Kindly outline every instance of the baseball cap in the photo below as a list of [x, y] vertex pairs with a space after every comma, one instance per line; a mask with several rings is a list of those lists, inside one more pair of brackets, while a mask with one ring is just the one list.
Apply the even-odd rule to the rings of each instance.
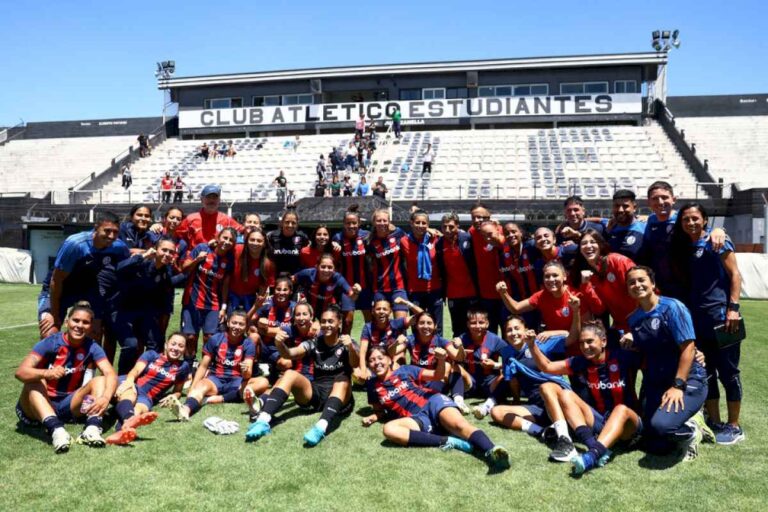
[[214, 194], [220, 196], [221, 194], [221, 188], [219, 185], [213, 184], [209, 184], [204, 187], [201, 192], [201, 197], [204, 197], [208, 195]]

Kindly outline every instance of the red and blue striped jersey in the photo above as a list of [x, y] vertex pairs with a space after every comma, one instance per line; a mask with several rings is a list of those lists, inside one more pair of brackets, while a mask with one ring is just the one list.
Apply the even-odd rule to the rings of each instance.
[[374, 292], [391, 292], [397, 290], [406, 290], [404, 261], [401, 257], [401, 239], [407, 234], [399, 228], [383, 238], [372, 237], [366, 247], [366, 252], [370, 257], [373, 279], [372, 288]]
[[328, 282], [324, 283], [319, 282], [318, 273], [317, 268], [308, 268], [295, 273], [294, 278], [298, 288], [313, 309], [315, 318], [319, 318], [322, 312], [331, 304], [340, 304], [342, 295], [351, 295], [353, 289], [340, 273], [334, 272]]
[[632, 360], [632, 355], [621, 349], [610, 350], [606, 349], [605, 359], [603, 363], [594, 364], [583, 356], [576, 356], [566, 359], [567, 373], [575, 376], [588, 388], [590, 405], [602, 414], [612, 411], [615, 407], [622, 404], [634, 409], [636, 399], [629, 377], [631, 367], [637, 364]]
[[510, 295], [517, 301], [522, 301], [540, 289], [540, 283], [537, 279], [535, 262], [538, 252], [532, 241], [522, 243], [520, 249], [513, 248], [508, 240], [499, 248], [499, 270], [509, 290]]
[[67, 333], [56, 333], [34, 344], [32, 352], [41, 358], [36, 368], [41, 369], [48, 369], [61, 366], [66, 369], [66, 375], [57, 380], [46, 380], [47, 396], [53, 399], [62, 399], [73, 393], [82, 387], [85, 371], [91, 364], [97, 364], [106, 358], [106, 354], [94, 339], [86, 338], [77, 348], [69, 344]]
[[407, 275], [407, 293], [430, 292], [442, 290], [442, 279], [437, 265], [436, 238], [427, 233], [428, 240], [427, 245], [432, 268], [431, 279], [419, 279], [418, 264], [419, 243], [410, 235], [403, 237], [400, 242], [401, 250], [403, 254]]
[[191, 372], [191, 367], [187, 361], [176, 362], [169, 360], [164, 354], [160, 354], [155, 351], [149, 350], [140, 356], [139, 360], [147, 364], [135, 382], [139, 394], [149, 397], [154, 403], [176, 385], [185, 381]]
[[464, 348], [465, 358], [463, 364], [467, 370], [478, 382], [482, 382], [495, 371], [491, 368], [487, 368], [481, 365], [481, 361], [484, 359], [496, 360], [501, 354], [507, 344], [495, 334], [488, 332], [481, 343], [475, 343], [469, 334], [465, 332], [459, 336]]
[[[314, 360], [312, 354], [308, 353], [303, 358], [292, 361], [292, 369], [300, 373], [310, 380], [313, 380], [314, 372]], [[302, 335], [294, 324], [288, 327], [282, 327], [282, 330], [288, 334], [289, 338], [286, 342], [286, 347], [293, 348], [298, 346], [305, 341], [312, 340], [316, 337], [308, 335]]]
[[287, 302], [281, 306], [274, 303], [273, 298], [269, 298], [265, 302], [257, 311], [257, 318], [259, 319], [263, 318], [267, 319], [269, 327], [290, 327], [292, 323], [293, 311], [296, 304], [294, 301]]
[[385, 348], [396, 342], [398, 336], [405, 333], [407, 327], [405, 318], [391, 319], [384, 329], [379, 329], [373, 321], [365, 324], [362, 330], [360, 340], [368, 342], [369, 349], [377, 346]]
[[367, 392], [369, 405], [378, 406], [398, 417], [410, 417], [420, 412], [426, 405], [429, 398], [437, 392], [424, 386], [427, 382], [423, 380], [423, 369], [413, 365], [404, 365], [391, 372], [387, 378], [383, 379], [373, 377], [367, 381]]
[[407, 341], [407, 350], [410, 356], [410, 364], [421, 368], [434, 369], [436, 366], [435, 362], [434, 349], [438, 347], [444, 348], [449, 344], [449, 340], [435, 334], [428, 343], [422, 343], [416, 340], [415, 335], [409, 335]]
[[225, 299], [222, 295], [224, 279], [231, 274], [234, 267], [234, 259], [231, 251], [224, 256], [220, 256], [206, 244], [198, 244], [188, 255], [186, 261], [192, 261], [202, 252], [207, 252], [206, 259], [194, 267], [190, 272], [184, 294], [183, 301], [184, 306], [191, 306], [198, 309], [212, 310], [217, 311]]
[[249, 337], [245, 337], [241, 340], [231, 341], [228, 333], [217, 333], [210, 337], [203, 347], [203, 354], [211, 358], [209, 369], [209, 374], [222, 378], [233, 378], [242, 377], [240, 365], [243, 362], [255, 359], [256, 351], [253, 341]]
[[248, 262], [248, 273], [245, 280], [243, 280], [242, 271], [242, 259], [243, 251], [247, 251], [246, 245], [239, 244], [234, 247], [233, 264], [233, 271], [230, 280], [229, 291], [234, 294], [240, 296], [254, 295], [260, 288], [266, 286], [266, 282], [261, 272], [261, 258], [253, 258], [247, 254]]
[[342, 233], [337, 233], [332, 239], [342, 246], [340, 262], [340, 271], [350, 285], [359, 284], [364, 290], [371, 286], [366, 259], [366, 251], [365, 238], [369, 236], [370, 232], [363, 230], [359, 230], [357, 237], [351, 240], [344, 237]]

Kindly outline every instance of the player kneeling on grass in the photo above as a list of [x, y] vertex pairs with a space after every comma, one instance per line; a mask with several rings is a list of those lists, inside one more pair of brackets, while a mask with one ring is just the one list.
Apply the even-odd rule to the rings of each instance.
[[[145, 352], [127, 375], [118, 377], [119, 384], [115, 396], [117, 400], [115, 410], [119, 418], [115, 432], [105, 440], [109, 444], [122, 444], [123, 431], [150, 424], [157, 418], [157, 413], [152, 411], [153, 405], [168, 406], [180, 397], [185, 382], [191, 371], [189, 364], [183, 358], [186, 345], [186, 338], [183, 333], [178, 332], [171, 335], [166, 342], [164, 351], [161, 355], [152, 350]], [[172, 389], [171, 395], [165, 394]]]
[[366, 427], [378, 421], [383, 421], [392, 417], [398, 417], [386, 422], [383, 428], [384, 437], [393, 443], [404, 446], [439, 447], [446, 449], [458, 449], [470, 454], [475, 448], [482, 452], [491, 466], [498, 469], [509, 468], [509, 456], [505, 448], [494, 444], [483, 431], [471, 425], [463, 416], [456, 403], [447, 396], [436, 392], [426, 386], [428, 382], [441, 381], [445, 375], [445, 362], [447, 354], [445, 349], [438, 347], [433, 350], [437, 362], [435, 370], [422, 369], [411, 365], [404, 365], [393, 370], [392, 361], [384, 348], [376, 346], [369, 352], [368, 365], [372, 376], [367, 382], [369, 402], [375, 413], [364, 418], [361, 423]]
[[354, 407], [351, 386], [351, 376], [353, 369], [358, 366], [358, 348], [349, 335], [341, 335], [342, 321], [342, 314], [339, 306], [331, 305], [320, 316], [320, 333], [316, 339], [308, 339], [293, 347], [287, 347], [285, 343], [289, 336], [285, 331], [279, 330], [275, 337], [275, 343], [282, 357], [296, 361], [301, 360], [308, 356], [312, 357], [314, 368], [314, 380], [309, 380], [305, 375], [294, 369], [285, 370], [263, 402], [263, 407], [255, 422], [251, 424], [246, 436], [246, 441], [255, 441], [271, 432], [270, 422], [292, 392], [298, 406], [308, 406], [322, 413], [320, 419], [303, 437], [308, 446], [316, 446], [325, 436], [329, 425], [337, 416], [350, 413]]
[[227, 322], [227, 332], [215, 334], [208, 339], [203, 348], [203, 357], [193, 379], [186, 401], [183, 405], [177, 400], [171, 399], [171, 408], [179, 421], [186, 421], [199, 410], [205, 397], [221, 395], [224, 402], [235, 402], [241, 395], [242, 384], [251, 378], [253, 362], [256, 350], [253, 342], [246, 334], [246, 312], [242, 310], [232, 312]]
[[[56, 453], [67, 452], [73, 440], [64, 427], [65, 422], [85, 422], [85, 427], [77, 440], [78, 444], [99, 447], [106, 445], [102, 435], [102, 418], [117, 387], [117, 377], [104, 352], [97, 342], [86, 335], [91, 327], [94, 314], [87, 302], [79, 302], [72, 308], [66, 321], [66, 332], [51, 335], [36, 344], [20, 365], [14, 376], [24, 384], [15, 412], [22, 423], [29, 426], [42, 424], [52, 438], [52, 443]], [[94, 363], [103, 375], [93, 378], [84, 384], [85, 371]], [[135, 431], [125, 431], [125, 442], [130, 442], [135, 436]]]

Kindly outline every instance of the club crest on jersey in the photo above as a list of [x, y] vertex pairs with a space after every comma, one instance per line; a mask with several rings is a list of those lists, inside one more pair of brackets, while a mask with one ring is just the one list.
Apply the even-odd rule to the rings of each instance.
[[636, 237], [633, 235], [629, 235], [625, 240], [625, 245], [631, 245], [635, 243], [636, 241]]
[[613, 272], [609, 272], [606, 277], [607, 281], [612, 283], [616, 281], [616, 277], [614, 273]]
[[332, 291], [334, 290], [334, 286], [332, 285], [327, 285], [326, 288], [327, 291]]
[[254, 276], [258, 277], [260, 274], [260, 269], [257, 268], [256, 270], [255, 268], [253, 272]]
[[704, 253], [704, 249], [703, 247], [699, 247], [696, 251], [695, 256], [697, 259], [702, 257], [703, 253]]
[[299, 236], [294, 236], [293, 239], [293, 243], [296, 244], [300, 243], [301, 239], [301, 237]]
[[221, 268], [224, 269], [228, 268], [227, 267], [227, 263], [226, 262], [222, 262], [221, 264]]
[[159, 283], [161, 279], [162, 278], [158, 275], [156, 275], [154, 281], [157, 283]]
[[671, 233], [674, 227], [673, 223], [666, 226], [666, 231], [668, 234]]
[[343, 350], [342, 348], [338, 348], [335, 353], [337, 357], [339, 357], [343, 354]]
[[109, 265], [111, 262], [111, 257], [109, 256], [105, 256], [102, 260], [102, 264], [105, 265]]
[[658, 318], [653, 318], [651, 322], [651, 328], [654, 330], [658, 330], [660, 326], [660, 319]]
[[224, 226], [220, 224], [217, 224], [216, 227], [216, 232], [220, 232], [223, 228]]
[[236, 357], [240, 357], [242, 353], [242, 350], [239, 348], [235, 350], [234, 354]]
[[85, 354], [83, 353], [77, 353], [76, 358], [78, 361], [82, 361], [85, 357]]
[[566, 306], [562, 308], [562, 315], [565, 316], [569, 316], [570, 314], [570, 308], [567, 306]]
[[609, 366], [609, 370], [612, 372], [614, 372], [618, 371], [618, 365], [616, 364], [612, 364]]
[[505, 258], [509, 258], [510, 257], [510, 253], [509, 252], [505, 252], [504, 255]]
[[390, 237], [389, 240], [390, 243], [395, 243], [396, 241], [397, 240], [393, 237]]

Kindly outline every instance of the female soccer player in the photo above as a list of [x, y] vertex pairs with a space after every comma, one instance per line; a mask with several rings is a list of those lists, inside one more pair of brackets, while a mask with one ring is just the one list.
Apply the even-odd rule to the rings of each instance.
[[133, 206], [129, 212], [128, 219], [120, 224], [119, 237], [130, 249], [131, 254], [142, 253], [154, 246], [159, 236], [149, 229], [152, 223], [152, 212], [150, 206], [139, 204]]
[[352, 330], [355, 309], [361, 311], [365, 322], [370, 322], [373, 299], [371, 278], [367, 267], [365, 241], [370, 234], [368, 231], [360, 229], [360, 216], [358, 212], [358, 205], [351, 205], [345, 213], [342, 231], [334, 235], [332, 242], [339, 245], [340, 263], [339, 271], [349, 283], [355, 283], [360, 285], [361, 289], [360, 293], [354, 302], [348, 297], [342, 297], [342, 310], [346, 311], [343, 330], [344, 334], [349, 334]]
[[[491, 211], [481, 203], [477, 203], [470, 211], [472, 224], [468, 232], [470, 234], [477, 268], [477, 272], [479, 299], [478, 305], [489, 312], [490, 326], [491, 332], [497, 332], [500, 324], [500, 316], [503, 305], [496, 291], [496, 285], [501, 279], [499, 268], [498, 253], [495, 249], [501, 246], [504, 241], [500, 226], [495, 222], [491, 220]], [[488, 226], [484, 230], [480, 228], [484, 225]]]
[[244, 233], [238, 235], [237, 244], [245, 244], [245, 234], [249, 231], [258, 230], [263, 232], [261, 218], [259, 214], [250, 212], [252, 213], [246, 213], [243, 219], [243, 223]]
[[181, 421], [186, 421], [200, 409], [205, 397], [221, 395], [224, 402], [233, 402], [241, 396], [243, 382], [248, 382], [251, 378], [256, 349], [254, 343], [246, 334], [247, 321], [245, 311], [238, 310], [231, 313], [227, 322], [227, 332], [215, 334], [208, 339], [203, 348], [203, 357], [196, 371], [186, 400], [183, 406], [178, 400], [170, 399], [173, 413]]
[[483, 431], [473, 426], [463, 417], [456, 404], [448, 397], [425, 387], [426, 383], [444, 379], [446, 352], [443, 348], [435, 348], [437, 363], [435, 371], [408, 365], [393, 369], [391, 359], [384, 348], [374, 347], [369, 354], [368, 365], [372, 375], [367, 384], [369, 404], [373, 407], [375, 413], [362, 419], [363, 426], [367, 427], [378, 421], [384, 421], [383, 434], [386, 439], [401, 446], [440, 447], [444, 449], [458, 449], [470, 454], [475, 448], [481, 452], [492, 467], [504, 470], [509, 467], [509, 455], [504, 447], [493, 443]]
[[[672, 237], [672, 252], [676, 272], [683, 280], [689, 293], [686, 302], [690, 309], [696, 334], [696, 343], [705, 356], [708, 386], [706, 406], [710, 424], [716, 432], [718, 444], [731, 445], [744, 440], [745, 434], [739, 423], [740, 409], [743, 390], [740, 377], [739, 364], [741, 343], [737, 342], [724, 346], [718, 343], [716, 330], [720, 329], [726, 333], [738, 332], [741, 319], [739, 302], [741, 290], [741, 275], [738, 267], [733, 245], [728, 238], [721, 250], [715, 250], [709, 235], [707, 212], [699, 203], [688, 203], [679, 210]], [[718, 377], [725, 390], [728, 418], [726, 424], [720, 421]]]
[[310, 356], [314, 362], [314, 379], [310, 380], [305, 375], [294, 369], [287, 370], [280, 378], [264, 400], [263, 407], [255, 422], [251, 424], [246, 435], [246, 441], [254, 441], [271, 432], [270, 421], [287, 399], [289, 394], [293, 394], [297, 404], [311, 407], [317, 411], [322, 411], [320, 419], [303, 437], [308, 446], [315, 446], [324, 438], [332, 421], [339, 416], [348, 414], [354, 407], [350, 380], [352, 369], [358, 366], [358, 353], [356, 345], [350, 336], [341, 334], [342, 317], [340, 309], [335, 304], [322, 313], [320, 320], [320, 333], [317, 338], [304, 340], [297, 347], [288, 347], [285, 343], [289, 336], [283, 329], [276, 334], [275, 343], [281, 355], [287, 359], [298, 360]]
[[[102, 437], [102, 418], [117, 387], [117, 377], [104, 352], [96, 341], [87, 336], [94, 314], [87, 302], [82, 301], [72, 307], [66, 320], [66, 331], [54, 334], [37, 343], [21, 363], [14, 376], [24, 384], [15, 410], [21, 423], [30, 426], [42, 424], [51, 437], [55, 453], [61, 453], [69, 450], [72, 440], [65, 428], [63, 423], [85, 421], [85, 427], [76, 442], [96, 447], [104, 446], [105, 441]], [[85, 373], [90, 365], [95, 365], [102, 374], [83, 384]], [[135, 431], [125, 431], [123, 440], [126, 444], [135, 438]]]
[[186, 342], [185, 336], [181, 333], [173, 333], [166, 342], [162, 354], [150, 349], [141, 356], [135, 366], [125, 375], [119, 377], [115, 397], [117, 401], [115, 407], [119, 420], [115, 428], [116, 432], [106, 439], [107, 444], [122, 444], [123, 436], [122, 430], [131, 429], [150, 424], [157, 418], [157, 413], [152, 411], [154, 405], [169, 406], [174, 397], [177, 401], [181, 395], [184, 383], [192, 370], [183, 359]]
[[[335, 257], [330, 253], [323, 253], [318, 259], [315, 267], [301, 270], [293, 277], [300, 293], [318, 314], [332, 304], [339, 304], [343, 314], [350, 312], [346, 308], [353, 307], [356, 299], [361, 290], [360, 285], [356, 284], [350, 285], [341, 274], [335, 271]], [[349, 301], [342, 301], [344, 296], [349, 297]]]
[[309, 240], [306, 234], [298, 229], [299, 222], [299, 218], [295, 209], [289, 208], [283, 211], [278, 229], [267, 233], [268, 258], [273, 263], [276, 270], [275, 275], [286, 273], [293, 275], [301, 269], [300, 260], [300, 250], [309, 244]]
[[301, 269], [315, 268], [320, 257], [324, 254], [330, 254], [335, 259], [335, 254], [333, 246], [331, 242], [331, 237], [329, 229], [324, 225], [319, 225], [314, 232], [311, 243], [300, 250], [299, 260]]
[[264, 273], [266, 254], [266, 239], [260, 229], [254, 228], [246, 231], [243, 244], [239, 244], [234, 247], [234, 268], [230, 280], [228, 306], [229, 310], [242, 309], [248, 311], [255, 305], [260, 308], [266, 298], [267, 284], [267, 279]]
[[459, 229], [459, 219], [455, 212], [443, 215], [441, 226], [442, 236], [436, 241], [437, 266], [444, 284], [443, 291], [448, 303], [453, 335], [457, 335], [465, 331], [466, 325], [466, 313], [470, 307], [477, 299], [478, 292], [477, 271], [472, 238], [469, 234]]
[[[504, 242], [498, 250], [499, 270], [503, 280], [506, 284], [511, 297], [517, 301], [521, 301], [528, 298], [540, 289], [540, 273], [543, 260], [541, 254], [537, 249], [533, 240], [527, 240], [525, 231], [517, 224], [509, 222], [503, 226]], [[534, 326], [540, 324], [540, 316], [537, 311], [531, 311], [524, 315], [527, 324]], [[509, 313], [505, 307], [500, 316], [505, 320]]]
[[197, 341], [200, 330], [202, 329], [205, 343], [215, 332], [226, 317], [227, 305], [224, 301], [228, 294], [230, 276], [234, 267], [233, 247], [238, 233], [232, 228], [224, 228], [217, 236], [215, 249], [211, 249], [207, 243], [198, 244], [187, 256], [183, 265], [183, 271], [189, 275], [182, 302], [182, 331], [187, 337], [187, 348], [185, 359], [194, 360], [197, 350]]
[[638, 266], [627, 272], [627, 283], [630, 295], [637, 301], [639, 308], [628, 318], [631, 331], [622, 338], [622, 347], [637, 350], [645, 357], [641, 395], [645, 398], [642, 413], [644, 433], [649, 439], [647, 449], [654, 451], [668, 452], [675, 447], [683, 448], [684, 460], [691, 460], [697, 456], [699, 443], [708, 432], [702, 428], [703, 418], [698, 413], [704, 404], [708, 393], [706, 371], [695, 359], [695, 335], [690, 313], [682, 303], [674, 299], [656, 295], [654, 273], [649, 267]]
[[534, 233], [534, 242], [535, 246], [538, 251], [538, 258], [533, 262], [534, 270], [538, 281], [541, 287], [543, 280], [543, 266], [550, 261], [558, 261], [562, 263], [564, 267], [569, 267], [571, 262], [577, 253], [577, 246], [572, 244], [564, 245], [560, 246], [555, 244], [556, 238], [554, 232], [550, 229], [546, 227], [540, 227]]
[[407, 299], [405, 277], [404, 258], [401, 257], [401, 239], [407, 235], [400, 228], [390, 229], [390, 217], [388, 211], [383, 209], [376, 209], [373, 214], [374, 230], [367, 239], [366, 246], [367, 256], [371, 264], [374, 301], [384, 299], [394, 304], [394, 318], [405, 318], [407, 314], [407, 306], [393, 300], [398, 297]]
[[250, 321], [256, 318], [257, 331], [261, 339], [260, 362], [268, 365], [269, 369], [268, 379], [273, 384], [284, 370], [291, 368], [291, 361], [281, 357], [274, 343], [275, 335], [282, 329], [291, 326], [293, 314], [296, 303], [291, 300], [293, 293], [293, 286], [291, 278], [283, 276], [275, 280], [274, 293], [258, 310], [252, 308], [248, 315]]
[[406, 289], [409, 300], [430, 313], [437, 323], [437, 333], [442, 335], [443, 319], [443, 284], [440, 273], [437, 268], [437, 257], [435, 243], [438, 237], [429, 231], [429, 217], [427, 212], [423, 210], [417, 210], [412, 213], [410, 218], [411, 232], [401, 239], [400, 244], [406, 270]]

